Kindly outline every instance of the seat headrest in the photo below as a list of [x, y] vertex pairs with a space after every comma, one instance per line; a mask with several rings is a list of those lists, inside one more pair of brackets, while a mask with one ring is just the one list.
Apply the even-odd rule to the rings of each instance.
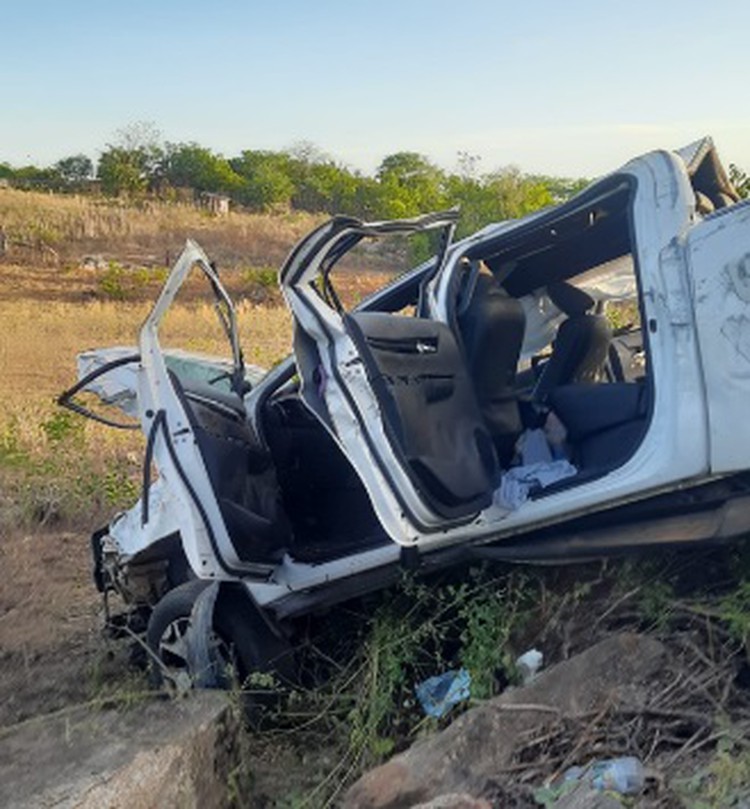
[[554, 305], [569, 317], [584, 315], [595, 307], [595, 300], [588, 294], [582, 290], [567, 282], [563, 281], [547, 285], [547, 293]]

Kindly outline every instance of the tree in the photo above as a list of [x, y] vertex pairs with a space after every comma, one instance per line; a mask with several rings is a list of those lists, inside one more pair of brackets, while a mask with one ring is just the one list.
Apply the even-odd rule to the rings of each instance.
[[78, 188], [85, 184], [85, 182], [93, 176], [94, 168], [93, 164], [90, 158], [83, 154], [77, 154], [61, 159], [55, 164], [54, 168], [62, 179], [63, 184], [71, 188]]
[[566, 201], [585, 188], [590, 184], [591, 180], [587, 178], [578, 178], [556, 177], [545, 175], [527, 175], [528, 180], [546, 187], [555, 204], [561, 203]]
[[507, 167], [485, 177], [485, 187], [493, 194], [497, 207], [498, 219], [518, 218], [545, 206], [553, 204], [554, 201], [545, 183], [534, 178], [523, 175], [516, 166]]
[[259, 150], [243, 151], [239, 158], [230, 159], [229, 163], [232, 169], [245, 181], [239, 193], [240, 202], [255, 210], [264, 211], [290, 207], [295, 187], [290, 175], [290, 156], [284, 153]]
[[27, 190], [56, 190], [60, 188], [62, 182], [59, 173], [53, 168], [43, 168], [33, 165], [28, 165], [14, 170], [12, 175], [13, 183], [15, 187]]
[[447, 202], [444, 192], [445, 177], [442, 171], [421, 154], [413, 152], [404, 151], [390, 155], [383, 159], [377, 171], [377, 178], [384, 192], [383, 200], [385, 209], [381, 215], [388, 217], [407, 217], [446, 206]]
[[309, 165], [328, 163], [333, 163], [332, 158], [314, 143], [308, 140], [298, 140], [285, 150], [286, 154], [293, 159]]
[[138, 121], [124, 127], [116, 131], [114, 144], [108, 144], [100, 158], [97, 173], [102, 182], [102, 187], [105, 193], [114, 194], [136, 195], [158, 186], [163, 173], [164, 150], [160, 142], [160, 133], [152, 122]]
[[167, 182], [176, 187], [186, 187], [199, 191], [220, 192], [229, 194], [240, 191], [243, 187], [245, 181], [231, 167], [226, 159], [195, 143], [185, 143], [181, 144], [167, 144], [163, 168], [163, 175]]
[[119, 147], [109, 146], [100, 157], [97, 169], [97, 175], [101, 182], [104, 193], [114, 196], [122, 195], [131, 196], [145, 192], [149, 184], [148, 164], [143, 154], [138, 151], [130, 151]]
[[357, 187], [360, 179], [345, 168], [330, 160], [310, 164], [294, 159], [290, 165], [290, 177], [295, 185], [291, 204], [296, 208], [312, 212], [325, 212], [330, 214], [343, 213], [351, 215], [361, 215], [357, 203]]
[[115, 133], [114, 145], [127, 151], [139, 151], [152, 156], [161, 156], [163, 150], [161, 144], [161, 132], [152, 121], [136, 121], [118, 129]]
[[153, 123], [140, 121], [128, 125], [115, 132], [115, 144], [107, 144], [105, 151], [101, 155], [97, 169], [97, 174], [101, 181], [104, 192], [113, 195], [137, 195], [157, 186], [163, 174], [164, 150], [160, 143], [160, 133]]

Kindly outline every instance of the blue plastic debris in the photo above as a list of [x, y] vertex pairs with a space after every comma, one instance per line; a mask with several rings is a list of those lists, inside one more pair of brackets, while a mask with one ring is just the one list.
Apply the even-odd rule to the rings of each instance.
[[431, 677], [424, 681], [415, 688], [416, 695], [425, 713], [429, 716], [439, 718], [443, 716], [455, 705], [469, 698], [470, 694], [471, 678], [470, 673], [465, 669], [447, 671], [442, 674]]
[[631, 756], [595, 761], [584, 767], [578, 766], [569, 768], [563, 775], [564, 782], [588, 782], [596, 791], [613, 791], [624, 795], [637, 794], [644, 788], [645, 780], [645, 768], [638, 758]]

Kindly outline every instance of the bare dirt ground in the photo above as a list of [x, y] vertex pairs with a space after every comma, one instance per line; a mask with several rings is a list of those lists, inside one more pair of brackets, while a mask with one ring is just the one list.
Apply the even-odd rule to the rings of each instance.
[[101, 635], [101, 602], [90, 579], [86, 537], [69, 532], [41, 531], [4, 536], [0, 548], [0, 568], [3, 572], [3, 585], [0, 589], [0, 727], [6, 727], [34, 716], [51, 713], [67, 705], [90, 699], [96, 688], [97, 670], [107, 662]]

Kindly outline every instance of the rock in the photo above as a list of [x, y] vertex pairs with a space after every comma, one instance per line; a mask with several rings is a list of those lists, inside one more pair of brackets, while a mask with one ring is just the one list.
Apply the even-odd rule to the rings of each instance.
[[108, 268], [108, 262], [100, 255], [86, 255], [81, 260], [80, 265], [83, 270], [103, 270]]
[[547, 669], [526, 687], [513, 689], [463, 714], [444, 731], [421, 742], [365, 775], [349, 789], [344, 799], [343, 809], [403, 809], [451, 793], [481, 795], [511, 761], [516, 739], [520, 734], [543, 728], [563, 715], [574, 715], [598, 709], [607, 702], [616, 705], [637, 701], [638, 687], [662, 669], [666, 653], [665, 647], [656, 640], [631, 633], [623, 633], [607, 639], [571, 659]]
[[426, 803], [421, 803], [412, 807], [412, 809], [492, 809], [491, 804], [487, 801], [483, 799], [478, 799], [464, 793], [459, 794], [455, 793], [440, 796]]
[[580, 787], [557, 800], [554, 805], [554, 809], [623, 809], [623, 804], [618, 798], [608, 794], [596, 791], [585, 784], [581, 784]]
[[228, 782], [240, 763], [236, 742], [237, 725], [225, 694], [217, 692], [198, 692], [178, 701], [148, 701], [119, 711], [82, 709], [63, 717], [39, 718], [26, 722], [0, 739], [0, 805], [9, 809], [33, 806], [84, 809], [144, 809], [150, 808], [221, 809], [228, 805]]

